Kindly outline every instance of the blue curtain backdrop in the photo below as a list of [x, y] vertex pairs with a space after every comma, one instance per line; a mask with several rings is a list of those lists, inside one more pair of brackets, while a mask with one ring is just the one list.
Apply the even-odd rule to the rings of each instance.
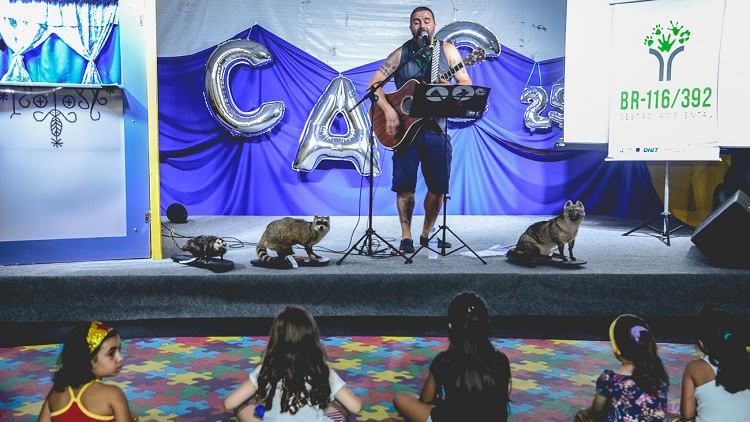
[[[222, 127], [209, 113], [203, 97], [205, 66], [213, 48], [187, 56], [158, 58], [161, 200], [165, 207], [174, 202], [182, 203], [192, 215], [366, 215], [368, 202], [367, 178], [361, 176], [350, 162], [325, 160], [312, 172], [298, 172], [292, 169], [300, 136], [309, 114], [319, 97], [339, 72], [257, 25], [237, 35], [235, 39], [247, 38], [265, 46], [273, 56], [273, 62], [259, 70], [244, 66], [233, 71], [230, 77], [230, 88], [238, 105], [245, 110], [256, 108], [261, 102], [279, 100], [286, 104], [283, 121], [273, 131], [255, 138], [234, 136]], [[556, 126], [544, 133], [530, 133], [524, 126], [523, 115], [527, 106], [519, 100], [526, 85], [542, 85], [549, 93], [553, 84], [564, 76], [564, 60], [560, 58], [539, 63], [536, 70], [534, 61], [504, 47], [502, 54], [468, 69], [474, 84], [492, 88], [488, 112], [475, 123], [453, 123], [449, 126], [454, 152], [448, 209], [449, 214], [558, 214], [566, 200], [582, 200], [588, 213], [630, 217], [648, 216], [659, 212], [662, 204], [654, 189], [645, 162], [605, 162], [605, 151], [557, 151], [553, 144], [564, 134]], [[374, 215], [396, 215], [395, 195], [391, 190], [392, 151], [381, 149], [382, 174], [375, 178]], [[360, 95], [366, 92], [368, 80], [383, 62], [379, 61], [343, 72], [352, 81]], [[418, 199], [424, 195], [426, 188], [421, 177], [416, 191]], [[347, 129], [337, 120], [333, 133], [342, 133]], [[415, 213], [422, 213], [420, 199]], [[396, 90], [392, 83], [385, 92]]]

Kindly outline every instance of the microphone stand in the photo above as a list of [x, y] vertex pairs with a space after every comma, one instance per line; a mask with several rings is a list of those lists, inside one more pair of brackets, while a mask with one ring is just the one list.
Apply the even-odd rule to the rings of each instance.
[[[349, 111], [351, 111], [357, 107], [366, 99], [370, 99], [370, 120], [369, 141], [370, 147], [369, 156], [370, 170], [368, 174], [369, 192], [368, 223], [368, 227], [363, 236], [335, 263], [340, 266], [344, 260], [357, 248], [360, 255], [372, 256], [389, 248], [396, 251], [398, 255], [405, 259], [405, 264], [412, 263], [412, 259], [400, 251], [378, 234], [373, 228], [373, 204], [374, 194], [373, 190], [374, 152], [375, 147], [374, 140], [374, 116], [376, 104], [379, 98], [376, 92], [388, 82], [392, 79], [394, 75], [406, 65], [431, 46], [427, 43], [423, 43], [422, 47], [413, 53], [407, 60], [402, 63], [382, 80], [371, 85], [367, 92]], [[388, 246], [388, 248], [373, 251], [373, 236], [378, 238], [382, 242]], [[360, 242], [363, 245], [358, 249]]]

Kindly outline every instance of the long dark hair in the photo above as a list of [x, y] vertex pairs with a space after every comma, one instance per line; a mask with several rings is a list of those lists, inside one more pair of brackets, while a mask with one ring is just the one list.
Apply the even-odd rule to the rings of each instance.
[[750, 357], [738, 331], [732, 327], [731, 316], [727, 313], [709, 306], [702, 309], [699, 314], [698, 333], [698, 338], [703, 344], [703, 350], [708, 356], [711, 363], [718, 368], [715, 383], [722, 386], [730, 393], [735, 393], [750, 388]]
[[634, 315], [625, 314], [618, 317], [612, 324], [610, 328], [610, 339], [616, 354], [633, 363], [634, 367], [632, 377], [638, 386], [644, 391], [653, 396], [657, 396], [664, 385], [669, 385], [669, 379], [662, 362], [658, 355], [656, 342], [648, 325], [643, 319]]
[[58, 359], [59, 369], [55, 372], [53, 384], [54, 391], [63, 392], [68, 385], [74, 388], [79, 387], [97, 378], [92, 371], [91, 361], [98, 353], [104, 341], [119, 334], [116, 329], [110, 330], [93, 351], [89, 353], [89, 346], [86, 339], [90, 327], [90, 323], [78, 325], [69, 332], [63, 345], [63, 349]]
[[454, 380], [442, 380], [447, 383], [451, 382], [456, 390], [471, 393], [496, 390], [501, 394], [505, 404], [509, 403], [508, 390], [508, 385], [510, 374], [506, 374], [507, 370], [500, 366], [500, 362], [496, 357], [496, 352], [489, 338], [489, 318], [487, 306], [482, 298], [472, 292], [465, 292], [455, 296], [448, 307], [449, 335], [449, 344], [447, 352], [456, 377]]
[[281, 412], [295, 414], [301, 408], [308, 405], [324, 409], [330, 402], [329, 368], [326, 362], [326, 353], [320, 342], [318, 326], [310, 313], [299, 307], [287, 306], [277, 315], [272, 324], [268, 346], [264, 353], [262, 368], [258, 377], [258, 399], [267, 409], [271, 409], [276, 387], [280, 383], [282, 393], [281, 402]]

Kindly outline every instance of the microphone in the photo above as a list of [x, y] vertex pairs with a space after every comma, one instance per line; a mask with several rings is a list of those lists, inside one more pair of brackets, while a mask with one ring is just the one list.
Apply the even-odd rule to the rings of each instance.
[[418, 34], [418, 36], [421, 40], [423, 44], [424, 45], [429, 45], [429, 35], [428, 31], [423, 29]]

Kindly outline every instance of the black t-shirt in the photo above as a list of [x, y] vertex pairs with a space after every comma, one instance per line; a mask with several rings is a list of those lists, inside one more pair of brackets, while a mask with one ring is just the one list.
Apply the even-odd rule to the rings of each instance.
[[511, 375], [509, 361], [501, 351], [493, 350], [486, 355], [467, 362], [457, 359], [453, 351], [440, 352], [430, 365], [430, 371], [434, 376], [437, 386], [437, 395], [431, 415], [434, 422], [470, 421], [474, 422], [495, 421], [507, 421], [508, 415], [508, 388]]

